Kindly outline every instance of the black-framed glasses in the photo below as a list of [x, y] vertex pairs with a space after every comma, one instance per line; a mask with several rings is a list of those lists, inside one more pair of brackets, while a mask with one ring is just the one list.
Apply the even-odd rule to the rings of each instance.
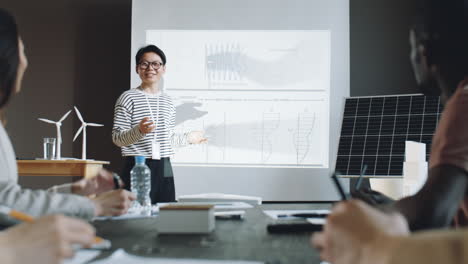
[[157, 61], [151, 62], [144, 61], [139, 63], [139, 67], [144, 70], [148, 69], [150, 66], [154, 69], [156, 70], [160, 69], [163, 65], [162, 63]]

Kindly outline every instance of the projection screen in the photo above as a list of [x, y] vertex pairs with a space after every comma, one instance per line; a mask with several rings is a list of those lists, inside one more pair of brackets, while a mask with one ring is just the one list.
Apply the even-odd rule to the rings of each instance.
[[258, 196], [267, 201], [299, 201], [336, 200], [338, 196], [329, 178], [335, 163], [344, 98], [349, 95], [349, 1], [296, 0], [287, 2], [275, 0], [236, 1], [220, 0], [184, 0], [166, 1], [134, 0], [132, 11], [131, 89], [141, 84], [136, 73], [134, 57], [138, 49], [148, 44], [155, 44], [163, 50], [167, 57], [166, 73], [162, 82], [161, 89], [172, 97], [177, 110], [175, 133], [182, 133], [194, 130], [204, 130], [208, 140], [208, 144], [177, 147], [175, 155], [171, 158], [174, 168], [177, 195], [212, 192]]

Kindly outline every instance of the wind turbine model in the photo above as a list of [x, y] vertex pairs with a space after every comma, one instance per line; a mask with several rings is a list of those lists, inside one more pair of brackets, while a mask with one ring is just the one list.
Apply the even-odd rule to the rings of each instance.
[[61, 159], [61, 145], [62, 141], [61, 134], [61, 130], [60, 128], [62, 124], [62, 121], [64, 121], [70, 113], [71, 111], [70, 109], [67, 113], [62, 116], [60, 120], [56, 122], [54, 121], [42, 118], [37, 118], [41, 121], [48, 123], [55, 124], [56, 126], [57, 133], [56, 150], [56, 159], [59, 160]]
[[74, 108], [76, 113], [79, 119], [82, 123], [82, 125], [76, 133], [73, 139], [74, 142], [75, 140], [81, 132], [82, 131], [83, 131], [82, 146], [82, 160], [86, 160], [86, 127], [88, 126], [101, 127], [105, 125], [93, 123], [88, 123], [84, 122], [84, 121], [81, 114], [77, 108], [75, 106]]

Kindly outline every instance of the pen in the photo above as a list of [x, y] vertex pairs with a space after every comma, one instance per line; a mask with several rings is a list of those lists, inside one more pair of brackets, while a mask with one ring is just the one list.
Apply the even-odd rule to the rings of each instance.
[[237, 211], [233, 211], [219, 212], [215, 212], [214, 214], [217, 219], [221, 219], [230, 220], [228, 219], [235, 220], [242, 220], [244, 217], [245, 211], [241, 210]]
[[276, 216], [279, 218], [295, 217], [300, 218], [325, 218], [329, 215], [328, 214], [320, 213], [296, 213], [292, 214], [281, 214]]
[[[0, 213], [7, 215], [12, 218], [18, 220], [25, 222], [32, 222], [35, 220], [32, 216], [10, 208], [5, 206], [0, 205]], [[110, 246], [110, 241], [104, 239], [100, 237], [97, 236], [94, 238], [93, 249], [95, 244], [99, 246], [99, 248], [109, 248]]]
[[343, 188], [337, 176], [341, 174], [338, 172], [334, 172], [331, 177], [341, 197], [342, 202], [343, 201], [347, 200], [347, 198]]
[[216, 219], [231, 220], [241, 220], [243, 219], [243, 215], [215, 215]]
[[367, 169], [367, 165], [365, 164], [362, 169], [360, 175], [360, 176], [355, 186], [355, 190], [359, 190], [362, 182], [363, 177], [365, 174]]

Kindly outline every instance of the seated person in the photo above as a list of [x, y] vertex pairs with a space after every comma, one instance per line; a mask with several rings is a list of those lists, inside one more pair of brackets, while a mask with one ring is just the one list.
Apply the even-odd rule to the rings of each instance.
[[[104, 191], [110, 189], [108, 182], [109, 176], [104, 172], [94, 180], [82, 180], [72, 185], [52, 189], [59, 190], [69, 189], [68, 194], [39, 190], [31, 190], [23, 189], [17, 184], [18, 174], [14, 151], [8, 136], [2, 124], [0, 124], [0, 201], [6, 206], [36, 216], [59, 213], [89, 219], [95, 216], [108, 215], [119, 215], [125, 213], [135, 198], [133, 194], [125, 190]], [[20, 91], [22, 78], [27, 66], [27, 62], [22, 41], [18, 33], [15, 19], [6, 11], [0, 8], [0, 112], [3, 112], [12, 94]], [[94, 193], [101, 193], [93, 198], [89, 198], [71, 193], [86, 195]]]
[[[428, 180], [420, 191], [415, 195], [401, 199], [386, 209], [395, 209], [404, 215], [408, 222], [411, 230], [417, 230], [447, 226], [455, 219], [456, 224], [461, 225], [467, 221], [467, 207], [465, 201], [468, 188], [468, 105], [468, 55], [466, 30], [468, 29], [467, 15], [468, 7], [460, 0], [450, 1], [426, 0], [424, 10], [410, 31], [411, 61], [417, 82], [423, 92], [430, 95], [440, 94], [445, 107], [433, 139], [429, 165]], [[373, 203], [365, 191], [354, 196]]]
[[47, 216], [30, 223], [24, 223], [0, 232], [0, 247], [1, 263], [6, 264], [40, 263], [55, 264], [62, 263], [63, 259], [71, 257], [75, 254], [72, 246], [80, 245], [84, 247], [92, 245], [95, 235], [95, 231], [93, 227], [84, 221], [63, 216]]
[[468, 229], [461, 231], [434, 231], [410, 236], [408, 226], [414, 230], [428, 228], [447, 226], [455, 216], [456, 224], [465, 224], [467, 217], [466, 202], [468, 167], [468, 79], [468, 33], [468, 7], [466, 1], [460, 0], [447, 1], [437, 0], [426, 0], [424, 12], [410, 32], [411, 58], [417, 81], [424, 88], [424, 92], [433, 92], [438, 87], [446, 103], [440, 122], [433, 139], [428, 180], [423, 187], [416, 195], [405, 198], [395, 203], [392, 210], [385, 213], [376, 210], [358, 201], [343, 202], [336, 206], [328, 218], [323, 232], [315, 234], [311, 242], [321, 253], [321, 258], [334, 264], [347, 263], [370, 263], [374, 264], [399, 263], [468, 263]]
[[458, 230], [419, 232], [409, 236], [409, 230], [405, 218], [400, 214], [387, 214], [373, 208], [358, 199], [352, 201], [339, 203], [333, 210], [328, 219], [323, 232], [313, 236], [311, 243], [319, 250], [322, 259], [334, 264], [419, 264], [449, 264], [468, 263], [468, 229]]

